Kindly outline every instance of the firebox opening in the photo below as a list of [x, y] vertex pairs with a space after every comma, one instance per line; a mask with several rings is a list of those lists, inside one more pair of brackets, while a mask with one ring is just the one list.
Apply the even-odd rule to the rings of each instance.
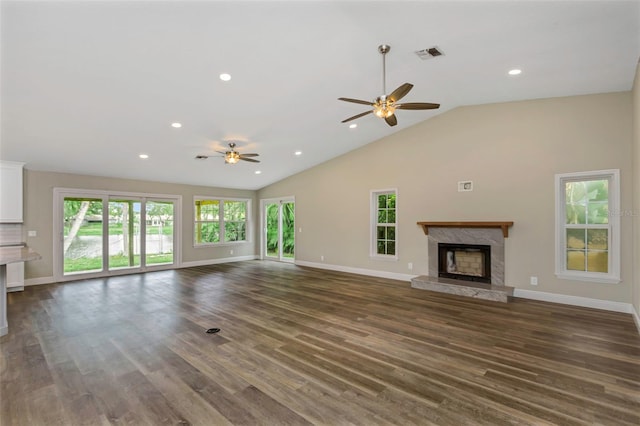
[[489, 245], [454, 244], [446, 243], [438, 243], [439, 277], [486, 283], [491, 283], [491, 251]]

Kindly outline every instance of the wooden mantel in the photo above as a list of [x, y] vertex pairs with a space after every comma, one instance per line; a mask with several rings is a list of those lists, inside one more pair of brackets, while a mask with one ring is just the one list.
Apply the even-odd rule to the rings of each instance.
[[425, 235], [428, 235], [428, 227], [444, 227], [467, 228], [501, 228], [503, 233], [504, 238], [508, 238], [508, 228], [513, 225], [513, 221], [498, 221], [494, 222], [472, 221], [466, 221], [462, 222], [417, 222], [418, 225], [422, 226]]

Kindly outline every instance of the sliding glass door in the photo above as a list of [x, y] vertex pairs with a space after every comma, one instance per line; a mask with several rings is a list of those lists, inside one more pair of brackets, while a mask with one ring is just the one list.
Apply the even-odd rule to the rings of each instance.
[[174, 252], [177, 246], [177, 239], [174, 221], [178, 213], [179, 204], [178, 199], [153, 197], [95, 193], [80, 194], [73, 190], [56, 190], [58, 232], [61, 236], [60, 245], [54, 253], [57, 267], [54, 273], [57, 279], [76, 277], [80, 275], [100, 276], [143, 271], [153, 267], [164, 268], [173, 266], [175, 262]]
[[263, 247], [262, 249], [264, 258], [285, 261], [294, 261], [295, 255], [295, 202], [293, 198], [269, 200], [262, 200], [262, 212], [264, 228], [263, 239]]
[[122, 199], [116, 198], [109, 200], [109, 224], [108, 228], [109, 242], [108, 250], [109, 266], [110, 270], [133, 268], [139, 268], [141, 265], [140, 253], [141, 247], [141, 201], [136, 199]]
[[63, 205], [63, 236], [62, 240], [63, 270], [65, 275], [86, 272], [98, 272], [103, 270], [104, 266], [105, 244], [105, 233], [103, 227], [103, 202], [102, 198], [86, 197], [65, 197]]

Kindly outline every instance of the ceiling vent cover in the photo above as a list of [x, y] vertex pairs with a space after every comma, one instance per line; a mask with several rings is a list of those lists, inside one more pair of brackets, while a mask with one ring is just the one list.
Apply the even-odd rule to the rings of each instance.
[[434, 58], [439, 56], [443, 56], [444, 54], [441, 49], [437, 48], [439, 47], [434, 46], [434, 47], [423, 49], [415, 52], [418, 57], [423, 60]]

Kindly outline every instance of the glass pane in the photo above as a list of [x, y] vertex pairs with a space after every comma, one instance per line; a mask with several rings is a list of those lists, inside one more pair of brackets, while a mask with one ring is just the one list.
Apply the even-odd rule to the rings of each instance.
[[584, 251], [567, 250], [567, 270], [585, 271], [585, 260]]
[[387, 250], [387, 254], [390, 255], [395, 255], [395, 242], [393, 241], [388, 241], [386, 244]]
[[225, 222], [225, 241], [229, 242], [230, 241], [237, 241], [239, 240], [238, 229], [238, 222]]
[[388, 219], [387, 223], [395, 223], [396, 221], [396, 211], [394, 210], [389, 210], [387, 219]]
[[385, 210], [378, 210], [378, 223], [387, 223], [387, 211]]
[[382, 226], [378, 226], [377, 229], [377, 239], [380, 240], [384, 240], [386, 237], [386, 227]]
[[608, 229], [587, 229], [587, 249], [608, 250]]
[[595, 272], [608, 273], [608, 251], [593, 251], [589, 250], [587, 253], [587, 270], [590, 272]]
[[141, 202], [136, 200], [110, 200], [109, 205], [109, 253], [108, 255], [109, 269], [131, 268], [140, 266], [140, 244], [141, 240], [140, 227], [140, 222]]
[[377, 244], [377, 254], [386, 254], [386, 249], [385, 242], [383, 241], [378, 241]]
[[274, 203], [272, 204], [267, 204], [265, 211], [266, 219], [265, 217], [266, 227], [266, 256], [273, 257], [279, 257], [279, 205]]
[[567, 204], [584, 204], [586, 201], [586, 190], [584, 182], [565, 182], [565, 198]]
[[195, 205], [195, 221], [206, 221], [219, 220], [219, 200], [196, 200]]
[[566, 224], [586, 224], [586, 208], [584, 205], [574, 204], [567, 204], [565, 209], [566, 213]]
[[585, 249], [585, 233], [586, 229], [581, 228], [579, 229], [566, 229], [566, 244], [568, 249]]
[[224, 221], [246, 221], [246, 202], [242, 201], [224, 201]]
[[389, 196], [388, 194], [387, 204], [387, 208], [394, 209], [395, 209], [396, 205], [396, 195], [394, 194], [390, 194]]
[[387, 206], [387, 195], [379, 195], [378, 198], [378, 208], [386, 208]]
[[63, 226], [63, 269], [65, 274], [102, 271], [103, 267], [103, 213], [102, 200], [86, 198], [64, 198]]
[[387, 227], [387, 240], [395, 240], [395, 227]]
[[294, 258], [295, 229], [295, 207], [294, 203], [282, 203], [282, 255], [286, 258]]
[[588, 223], [593, 224], [608, 224], [609, 213], [608, 206], [608, 202], [590, 202], [588, 205]]
[[145, 260], [146, 265], [165, 264], [169, 264], [173, 263], [173, 244], [174, 206], [173, 202], [151, 201], [146, 202], [146, 225], [145, 248], [146, 253]]
[[200, 223], [196, 224], [195, 235], [195, 243], [216, 243], [220, 242], [219, 224], [216, 222], [209, 222], [207, 223]]
[[608, 201], [608, 180], [604, 180], [600, 180], [590, 181], [585, 182], [586, 186], [586, 191], [588, 201]]

